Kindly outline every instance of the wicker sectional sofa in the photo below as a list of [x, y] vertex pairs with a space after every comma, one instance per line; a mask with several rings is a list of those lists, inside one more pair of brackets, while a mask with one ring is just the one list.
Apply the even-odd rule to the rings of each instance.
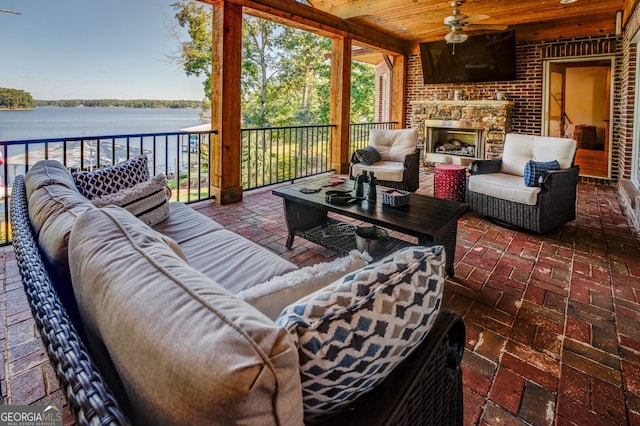
[[354, 253], [323, 265], [300, 268], [180, 203], [169, 203], [168, 217], [151, 227], [125, 208], [112, 205], [100, 207], [79, 192], [73, 177], [59, 162], [44, 160], [33, 166], [27, 174], [16, 179], [11, 200], [11, 218], [14, 246], [26, 293], [41, 336], [78, 424], [328, 424], [462, 424], [462, 387], [460, 365], [465, 340], [464, 325], [458, 316], [440, 309], [444, 261], [442, 248], [415, 247], [370, 265], [367, 254]]

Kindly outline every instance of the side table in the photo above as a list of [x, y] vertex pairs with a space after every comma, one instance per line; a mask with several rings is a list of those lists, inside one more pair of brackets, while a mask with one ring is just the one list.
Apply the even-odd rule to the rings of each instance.
[[440, 164], [435, 166], [434, 183], [434, 196], [438, 198], [464, 202], [466, 197], [466, 167], [457, 165], [445, 164]]

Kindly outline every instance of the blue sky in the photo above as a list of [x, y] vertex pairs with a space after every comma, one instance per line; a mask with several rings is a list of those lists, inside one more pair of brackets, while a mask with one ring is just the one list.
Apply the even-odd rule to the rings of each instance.
[[170, 4], [178, 0], [55, 0], [0, 0], [0, 8], [20, 11], [22, 15], [0, 13], [0, 87], [25, 90], [38, 100], [115, 98], [120, 99], [178, 99], [201, 100], [204, 95], [201, 77], [187, 77], [182, 69], [167, 60], [167, 56], [177, 50], [177, 41], [168, 34], [173, 21], [174, 12]]

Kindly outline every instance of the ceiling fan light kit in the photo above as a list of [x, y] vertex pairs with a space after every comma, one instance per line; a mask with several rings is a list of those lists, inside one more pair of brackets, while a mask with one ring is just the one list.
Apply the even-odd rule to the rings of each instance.
[[453, 44], [457, 44], [465, 42], [468, 38], [468, 35], [460, 30], [461, 29], [453, 29], [453, 30], [445, 35], [445, 41], [448, 43]]

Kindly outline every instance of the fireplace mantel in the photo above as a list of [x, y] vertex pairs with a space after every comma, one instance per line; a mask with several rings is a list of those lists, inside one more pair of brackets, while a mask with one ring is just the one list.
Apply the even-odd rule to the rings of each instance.
[[510, 131], [511, 116], [514, 103], [510, 101], [486, 100], [430, 100], [424, 99], [412, 101], [411, 127], [417, 129], [419, 137], [422, 141], [426, 141], [427, 127], [482, 129], [484, 142], [484, 158], [488, 159], [501, 157], [505, 134]]

